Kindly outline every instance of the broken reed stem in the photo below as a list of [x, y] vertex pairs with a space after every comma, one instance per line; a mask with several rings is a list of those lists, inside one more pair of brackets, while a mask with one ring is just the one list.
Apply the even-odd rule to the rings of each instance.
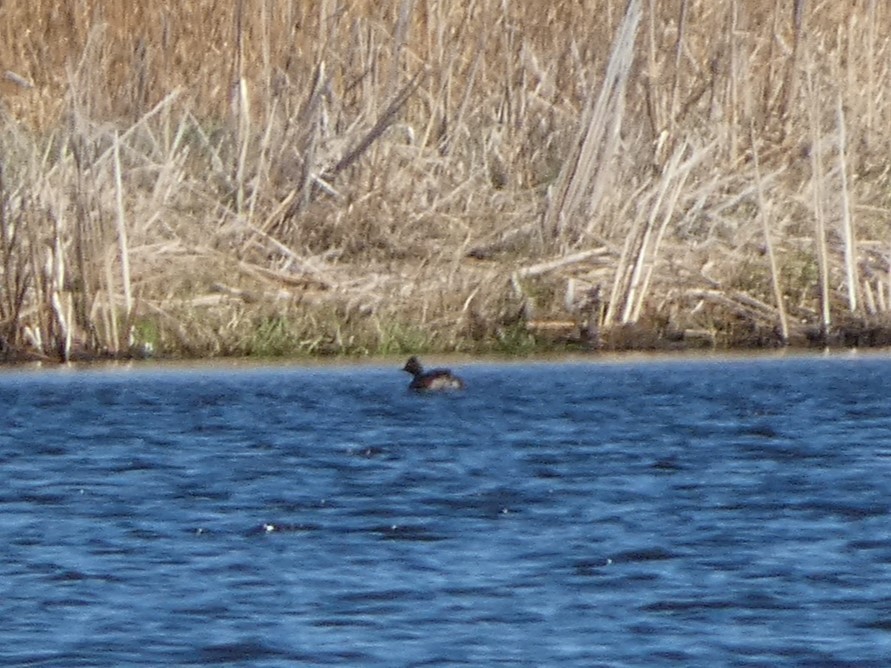
[[251, 123], [248, 86], [245, 78], [240, 78], [237, 83], [237, 89], [235, 93], [237, 97], [237, 116], [236, 120], [239, 152], [238, 152], [235, 178], [236, 190], [236, 203], [237, 211], [240, 215], [244, 209], [245, 175], [250, 144]]
[[588, 96], [586, 107], [573, 148], [564, 163], [555, 186], [555, 193], [549, 202], [542, 222], [544, 237], [558, 239], [564, 234], [583, 198], [587, 199], [589, 212], [595, 209], [604, 190], [608, 175], [611, 171], [609, 163], [619, 136], [623, 106], [622, 100], [633, 63], [635, 38], [641, 15], [640, 0], [629, 0], [623, 21], [618, 31], [599, 93], [595, 101], [593, 94]]
[[665, 179], [663, 179], [663, 186], [652, 207], [645, 223], [643, 233], [634, 262], [627, 291], [624, 298], [624, 306], [621, 319], [622, 324], [627, 324], [632, 321], [631, 314], [636, 298], [638, 286], [640, 282], [652, 232], [655, 218], [661, 205], [664, 192]]
[[[651, 284], [652, 277], [654, 273], [663, 239], [669, 223], [673, 219], [679, 198], [683, 191], [693, 166], [699, 162], [706, 151], [702, 151], [699, 155], [694, 155], [681, 167], [679, 177], [676, 182], [668, 204], [664, 209], [663, 217], [653, 245], [652, 255], [640, 290], [640, 294], [632, 314], [632, 322], [637, 322], [640, 318], [643, 305]], [[684, 153], [682, 149], [679, 153]], [[683, 147], [686, 148], [686, 142]]]
[[[876, 12], [878, 0], [870, 0], [869, 3], [867, 25], [868, 25], [867, 36], [866, 56], [867, 60], [866, 70], [867, 76], [866, 91], [875, 90], [877, 57], [876, 48], [877, 18]], [[874, 130], [876, 114], [876, 102], [872, 95], [866, 95], [866, 103], [865, 124], [867, 129], [870, 133]]]
[[396, 92], [399, 78], [399, 73], [401, 66], [402, 54], [406, 46], [408, 36], [411, 23], [411, 18], [414, 2], [414, 0], [403, 0], [401, 4], [394, 33], [394, 38], [392, 47], [390, 72], [387, 78], [387, 83], [386, 90], [387, 94], [385, 99], [392, 99]]
[[253, 221], [258, 199], [258, 195], [263, 188], [267, 179], [267, 169], [266, 167], [271, 147], [271, 140], [275, 117], [278, 105], [278, 100], [273, 100], [269, 108], [265, 132], [260, 144], [259, 154], [255, 171], [254, 183], [249, 200], [248, 209], [248, 220]]
[[678, 20], [678, 29], [675, 43], [674, 64], [674, 69], [672, 87], [670, 115], [671, 135], [674, 136], [674, 132], [675, 126], [678, 120], [679, 96], [679, 78], [681, 70], [681, 60], [683, 48], [686, 24], [687, 10], [688, 0], [682, 0], [680, 6]]
[[655, 0], [648, 0], [649, 18], [647, 25], [647, 60], [646, 75], [644, 79], [646, 107], [648, 118], [653, 135], [662, 138], [666, 134], [656, 103], [655, 85], [658, 80], [658, 71], [656, 63], [657, 46], [656, 41], [656, 27], [657, 17]]
[[[891, 308], [891, 247], [889, 247], [886, 258], [888, 265], [886, 276], [886, 288], [888, 296], [888, 308]], [[881, 289], [879, 294], [882, 294]]]
[[559, 257], [553, 260], [548, 260], [524, 267], [516, 270], [515, 276], [519, 278], [525, 278], [542, 275], [569, 265], [583, 262], [597, 256], [609, 256], [609, 248], [602, 246]]
[[761, 176], [756, 138], [753, 124], [750, 124], [750, 137], [755, 175], [758, 204], [758, 214], [761, 221], [770, 268], [771, 278], [780, 329], [781, 340], [784, 345], [788, 343], [789, 337], [789, 331], [783, 296], [780, 285], [778, 269], [771, 239], [768, 216], [767, 204], [765, 200], [763, 184]]
[[[628, 290], [624, 300], [622, 324], [637, 322], [639, 318], [651, 275], [656, 262], [660, 243], [667, 225], [673, 214], [681, 188], [685, 182], [691, 164], [685, 165], [685, 170], [679, 174], [679, 164], [688, 146], [686, 142], [675, 149], [668, 164], [663, 172], [657, 197], [650, 210], [644, 229], [643, 237], [636, 256]], [[668, 206], [664, 208], [663, 217], [650, 252], [650, 239], [653, 233], [656, 220], [662, 210], [664, 201], [672, 182], [676, 182]]]
[[811, 193], [815, 230], [815, 239], [819, 278], [819, 309], [821, 320], [821, 334], [824, 342], [831, 328], [831, 318], [829, 286], [829, 265], [825, 227], [825, 218], [823, 205], [824, 197], [824, 175], [822, 161], [820, 117], [819, 97], [814, 90], [813, 73], [809, 67], [806, 80], [808, 95], [808, 112], [810, 135]]
[[794, 0], [793, 19], [792, 51], [787, 63], [786, 75], [784, 83], [784, 97], [780, 111], [780, 119], [786, 123], [785, 134], [790, 133], [792, 118], [790, 110], [797, 97], [798, 81], [798, 64], [804, 30], [804, 11], [807, 0]]
[[106, 252], [104, 258], [105, 288], [106, 308], [104, 309], [106, 314], [106, 325], [110, 339], [111, 349], [117, 351], [121, 349], [120, 342], [117, 310], [114, 305], [115, 284], [113, 270], [113, 254]]
[[300, 114], [302, 123], [306, 128], [302, 149], [302, 163], [299, 183], [296, 191], [299, 195], [296, 202], [296, 210], [301, 213], [308, 208], [311, 202], [313, 189], [313, 180], [316, 169], [317, 151], [322, 121], [324, 88], [327, 82], [325, 66], [325, 61], [321, 60], [315, 69], [311, 91]]
[[840, 178], [841, 182], [842, 214], [842, 234], [844, 241], [846, 277], [849, 309], [852, 313], [857, 311], [858, 303], [858, 280], [856, 262], [856, 240], [854, 235], [850, 197], [847, 175], [845, 119], [842, 102], [841, 92], [839, 90], [836, 101], [836, 106]]
[[234, 90], [231, 91], [234, 121], [235, 122], [237, 155], [234, 173], [237, 213], [241, 214], [244, 209], [244, 180], [250, 137], [250, 114], [248, 88], [244, 73], [244, 0], [237, 0], [235, 8], [234, 26], [235, 34], [235, 50], [233, 67], [234, 81]]
[[739, 79], [740, 63], [740, 32], [738, 28], [738, 5], [736, 0], [731, 0], [729, 11], [730, 12], [728, 38], [730, 45], [729, 52], [730, 67], [729, 77], [729, 108], [728, 113], [730, 120], [728, 124], [728, 153], [732, 161], [738, 160], [739, 152], [739, 135], [740, 83]]
[[631, 233], [626, 234], [621, 252], [615, 268], [613, 282], [607, 308], [603, 318], [602, 327], [606, 329], [611, 326], [618, 310], [620, 303], [620, 294], [626, 284], [630, 254], [633, 241], [637, 236], [640, 224], [639, 220], [636, 220]]
[[60, 359], [67, 362], [70, 358], [72, 336], [70, 319], [65, 316], [70, 309], [66, 309], [60, 294], [64, 288], [65, 282], [65, 258], [63, 253], [61, 212], [54, 218], [53, 243], [47, 259], [47, 280], [54, 319], [48, 322], [49, 327], [44, 338], [45, 342], [55, 344]]
[[3, 321], [3, 327], [0, 331], [6, 345], [14, 345], [18, 342], [20, 316], [28, 283], [27, 263], [23, 255], [20, 243], [23, 221], [20, 214], [14, 222], [9, 219], [11, 215], [9, 197], [4, 176], [4, 164], [0, 161], [0, 245], [1, 266], [3, 274], [3, 293], [0, 299], [0, 315]]
[[869, 280], [864, 280], [863, 285], [864, 305], [868, 314], [873, 315], [877, 314], [877, 309], [875, 300]]
[[[619, 297], [623, 290], [627, 291], [629, 272], [628, 267], [633, 243], [640, 233], [641, 220], [640, 216], [633, 216], [632, 228], [625, 235], [621, 252], [617, 261], [613, 276], [612, 286], [606, 308], [600, 325], [605, 329], [609, 328], [613, 323], [623, 302]], [[649, 189], [649, 184], [645, 183], [638, 187], [629, 200], [629, 209], [631, 201], [635, 201]]]
[[340, 173], [356, 162], [368, 149], [395, 121], [399, 113], [416, 89], [429, 73], [429, 69], [421, 69], [412, 78], [394, 97], [388, 106], [381, 114], [371, 128], [335, 165], [325, 172], [323, 179], [330, 182]]
[[[650, 238], [654, 228], [656, 219], [662, 209], [664, 200], [671, 183], [676, 177], [680, 161], [687, 147], [686, 142], [674, 151], [668, 165], [663, 172], [658, 195], [650, 211], [646, 224], [642, 242], [639, 248], [628, 291], [625, 300], [622, 323], [637, 322], [640, 314], [651, 274], [657, 259], [659, 243], [676, 204], [679, 191], [675, 188], [670, 205], [665, 209], [663, 219], [653, 245], [652, 252], [649, 252]], [[643, 272], [648, 263], [650, 269], [645, 277]], [[685, 181], [685, 177], [680, 180], [681, 184]]]
[[[116, 220], [121, 270], [121, 278], [124, 297], [125, 323], [128, 330], [127, 335], [128, 347], [133, 345], [131, 322], [133, 303], [132, 297], [128, 240], [126, 228], [126, 223], [123, 198], [122, 171], [120, 157], [120, 141], [116, 131], [114, 137], [114, 168], [116, 199]], [[108, 299], [110, 308], [114, 308], [111, 292]], [[116, 331], [116, 339], [120, 342], [120, 338]]]

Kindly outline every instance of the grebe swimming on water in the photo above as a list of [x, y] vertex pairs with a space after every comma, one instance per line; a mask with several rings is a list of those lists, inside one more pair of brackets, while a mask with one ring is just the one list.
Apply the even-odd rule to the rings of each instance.
[[413, 379], [409, 385], [409, 389], [420, 391], [428, 391], [461, 389], [465, 387], [464, 382], [448, 369], [438, 368], [425, 371], [417, 358], [413, 356], [408, 359], [403, 370], [413, 375]]

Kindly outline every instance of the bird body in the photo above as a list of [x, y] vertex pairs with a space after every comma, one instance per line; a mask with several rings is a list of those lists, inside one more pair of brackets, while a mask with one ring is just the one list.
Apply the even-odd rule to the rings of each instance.
[[434, 391], [463, 389], [465, 386], [463, 381], [448, 369], [437, 368], [425, 371], [419, 360], [413, 356], [406, 363], [403, 369], [414, 377], [408, 388], [417, 391]]

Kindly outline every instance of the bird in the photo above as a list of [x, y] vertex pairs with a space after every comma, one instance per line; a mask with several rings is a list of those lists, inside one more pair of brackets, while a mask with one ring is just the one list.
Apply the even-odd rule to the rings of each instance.
[[413, 356], [408, 359], [403, 370], [413, 375], [413, 379], [409, 385], [409, 390], [422, 391], [458, 390], [464, 389], [465, 385], [462, 379], [452, 373], [450, 369], [438, 368], [425, 371], [417, 357]]

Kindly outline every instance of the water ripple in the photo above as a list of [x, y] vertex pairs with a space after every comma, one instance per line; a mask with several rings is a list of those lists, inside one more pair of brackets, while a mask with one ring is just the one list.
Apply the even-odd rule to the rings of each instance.
[[419, 397], [405, 391], [403, 374], [389, 367], [52, 373], [10, 373], [0, 377], [6, 430], [0, 435], [0, 611], [0, 664], [37, 666], [192, 665], [320, 665], [419, 666], [886, 665], [891, 653], [891, 540], [887, 539], [891, 469], [891, 361], [881, 358], [718, 360], [615, 364], [472, 365], [462, 372], [469, 390], [453, 395]]

